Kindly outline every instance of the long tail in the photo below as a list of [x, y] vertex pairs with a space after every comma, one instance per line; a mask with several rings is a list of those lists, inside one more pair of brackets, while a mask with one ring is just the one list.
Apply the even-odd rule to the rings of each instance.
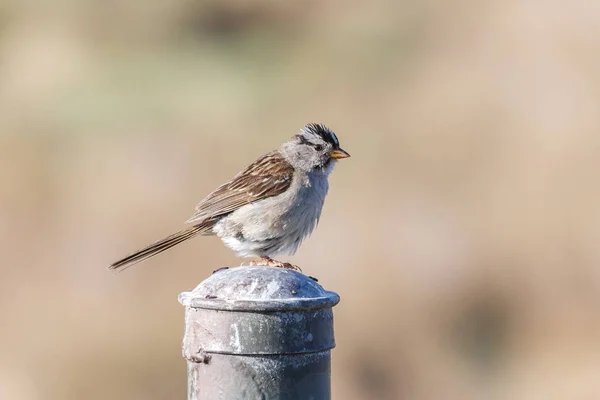
[[211, 224], [202, 223], [183, 230], [168, 236], [115, 262], [110, 265], [108, 269], [115, 270], [119, 269], [121, 270], [125, 269], [137, 263], [160, 253], [178, 244], [199, 234], [207, 231], [211, 228]]

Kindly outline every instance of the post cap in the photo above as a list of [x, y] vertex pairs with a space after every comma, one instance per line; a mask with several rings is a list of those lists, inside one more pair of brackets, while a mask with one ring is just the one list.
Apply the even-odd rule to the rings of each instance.
[[312, 278], [292, 270], [274, 267], [260, 267], [242, 266], [218, 270], [200, 284], [192, 292], [184, 292], [179, 295], [179, 302], [185, 306], [193, 308], [233, 311], [303, 311], [334, 307], [340, 300], [339, 296], [335, 293], [327, 291]]

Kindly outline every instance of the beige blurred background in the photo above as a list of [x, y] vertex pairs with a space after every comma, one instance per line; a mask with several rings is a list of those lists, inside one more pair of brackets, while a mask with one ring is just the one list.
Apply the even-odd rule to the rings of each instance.
[[337, 165], [319, 228], [291, 260], [343, 298], [335, 310], [338, 347], [333, 352], [333, 391], [335, 399], [515, 399], [600, 399], [600, 188], [597, 176], [600, 165], [600, 4], [592, 1], [391, 1], [275, 1], [59, 0], [53, 1], [1, 0], [0, 9], [0, 399], [184, 399], [186, 391], [185, 365], [180, 353], [184, 314], [176, 295], [195, 286], [215, 268], [241, 262], [215, 238], [196, 239], [118, 275], [111, 274], [105, 266], [138, 247], [181, 228], [198, 200], [261, 154], [275, 148], [311, 120], [330, 125], [353, 157]]

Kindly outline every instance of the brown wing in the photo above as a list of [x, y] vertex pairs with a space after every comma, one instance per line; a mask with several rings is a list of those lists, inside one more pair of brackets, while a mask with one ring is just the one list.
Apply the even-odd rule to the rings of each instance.
[[206, 219], [229, 214], [244, 205], [263, 199], [283, 193], [291, 184], [293, 176], [293, 168], [281, 155], [277, 150], [263, 156], [237, 175], [229, 182], [221, 186], [210, 194], [197, 205], [194, 215], [186, 222], [195, 223]]

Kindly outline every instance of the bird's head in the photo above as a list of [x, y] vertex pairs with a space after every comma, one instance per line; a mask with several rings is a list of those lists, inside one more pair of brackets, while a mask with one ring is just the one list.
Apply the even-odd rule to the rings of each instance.
[[340, 147], [337, 137], [333, 131], [324, 125], [315, 123], [309, 123], [302, 128], [301, 132], [293, 137], [290, 141], [283, 144], [281, 148], [281, 152], [286, 159], [295, 167], [306, 171], [310, 171], [319, 168], [330, 171], [333, 165], [337, 160], [350, 157], [348, 153]]

